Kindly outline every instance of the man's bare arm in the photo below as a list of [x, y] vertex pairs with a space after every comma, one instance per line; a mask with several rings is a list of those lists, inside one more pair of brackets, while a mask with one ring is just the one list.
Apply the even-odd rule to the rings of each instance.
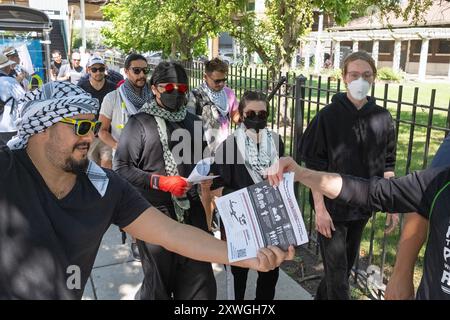
[[394, 270], [386, 289], [385, 298], [391, 300], [401, 300], [414, 298], [414, 286], [413, 282], [414, 268], [419, 252], [426, 239], [428, 224], [428, 220], [417, 213], [408, 213], [405, 217], [405, 221], [400, 239], [398, 245]]
[[[214, 262], [224, 264], [229, 264], [226, 243], [195, 227], [179, 223], [163, 214], [155, 208], [152, 207], [148, 209], [129, 225], [124, 228], [124, 231], [136, 238], [144, 241], [162, 246], [168, 250], [193, 259], [203, 261]], [[257, 258], [243, 260], [232, 264], [238, 266], [263, 271], [269, 271], [280, 265], [284, 260], [293, 258], [294, 254], [294, 249], [291, 245], [288, 252], [284, 252], [277, 247], [270, 246], [259, 250]]]

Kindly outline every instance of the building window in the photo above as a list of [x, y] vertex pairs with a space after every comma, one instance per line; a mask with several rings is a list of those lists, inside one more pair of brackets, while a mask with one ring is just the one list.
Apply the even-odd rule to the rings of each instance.
[[394, 48], [394, 41], [379, 41], [379, 54], [388, 56], [393, 54]]
[[372, 53], [373, 46], [373, 42], [371, 41], [360, 41], [358, 46], [358, 50], [361, 51], [365, 51], [370, 54]]
[[246, 6], [247, 11], [255, 11], [255, 1], [248, 1], [247, 4], [247, 8]]
[[438, 42], [436, 50], [436, 55], [450, 55], [450, 40], [439, 39]]
[[[412, 40], [411, 43], [411, 53], [414, 55], [420, 55], [422, 43], [422, 40]], [[430, 41], [428, 49], [428, 54], [431, 55], [432, 53], [432, 46]]]

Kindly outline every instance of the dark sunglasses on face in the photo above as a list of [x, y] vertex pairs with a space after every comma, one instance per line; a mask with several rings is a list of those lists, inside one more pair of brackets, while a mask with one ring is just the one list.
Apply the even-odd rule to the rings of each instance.
[[187, 92], [188, 90], [188, 86], [187, 84], [179, 83], [180, 84], [174, 83], [170, 83], [163, 85], [159, 84], [156, 86], [163, 88], [164, 88], [165, 92], [170, 93], [171, 93], [176, 89], [177, 89], [179, 93], [183, 94]]
[[82, 119], [84, 120], [78, 120], [72, 119], [64, 118], [60, 121], [58, 121], [66, 124], [70, 124], [74, 126], [74, 133], [78, 136], [83, 136], [87, 135], [90, 131], [91, 130], [93, 131], [95, 135], [99, 132], [101, 126], [101, 122], [99, 121], [93, 121]]
[[257, 117], [261, 119], [267, 119], [268, 115], [268, 112], [264, 110], [262, 110], [258, 112], [251, 110], [245, 112], [245, 116], [248, 118], [253, 118]]
[[228, 79], [227, 78], [219, 79], [213, 79], [210, 77], [211, 80], [217, 85], [218, 85], [222, 83], [226, 83]]
[[139, 75], [142, 71], [146, 76], [150, 71], [148, 67], [143, 68], [137, 67], [131, 67], [131, 69], [135, 75]]
[[90, 69], [93, 73], [97, 73], [98, 71], [101, 72], [105, 72], [106, 68], [104, 67], [95, 68], [97, 67], [91, 67], [91, 69]]

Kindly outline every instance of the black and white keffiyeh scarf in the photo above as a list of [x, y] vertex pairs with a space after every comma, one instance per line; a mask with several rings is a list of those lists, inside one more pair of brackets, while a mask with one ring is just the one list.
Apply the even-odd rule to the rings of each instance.
[[[96, 114], [99, 107], [98, 99], [90, 97], [92, 96], [79, 87], [69, 82], [65, 82], [53, 81], [42, 86], [42, 87], [27, 93], [20, 102], [22, 105], [19, 117], [16, 123], [18, 129], [18, 133], [7, 144], [11, 150], [26, 148], [29, 138], [34, 135], [42, 132], [65, 117], [70, 117], [81, 114]], [[101, 196], [104, 196], [109, 180], [105, 172], [97, 165], [90, 160], [86, 174]]]
[[246, 134], [246, 126], [242, 123], [233, 133], [235, 137], [238, 149], [244, 160], [246, 168], [255, 184], [262, 181], [266, 169], [268, 168], [278, 160], [278, 154], [273, 135], [271, 131], [267, 129], [260, 130], [260, 135], [259, 150], [255, 141]]
[[[127, 78], [123, 84], [123, 85], [119, 87], [119, 91], [123, 100], [124, 100], [128, 108], [134, 108], [138, 111], [145, 103], [149, 102], [153, 99], [153, 95], [147, 85], [143, 86], [141, 93], [141, 97], [137, 94], [129, 80]], [[133, 114], [137, 112], [133, 112], [129, 114]]]
[[[224, 89], [218, 92], [212, 90], [204, 83], [192, 91], [189, 103], [193, 102], [193, 105], [199, 104], [201, 107], [201, 117], [206, 140], [211, 153], [213, 155], [216, 149], [222, 141], [218, 136], [218, 135], [222, 129], [222, 123], [229, 123], [230, 117], [228, 107], [228, 99]], [[228, 137], [228, 132], [224, 135]]]
[[223, 89], [219, 91], [215, 91], [209, 88], [207, 84], [204, 82], [201, 86], [201, 88], [207, 95], [211, 101], [223, 117], [226, 117], [228, 114], [228, 101], [226, 93], [224, 89]]
[[157, 117], [163, 118], [165, 120], [172, 122], [179, 122], [184, 120], [186, 116], [187, 112], [186, 106], [182, 106], [179, 111], [175, 112], [171, 112], [159, 106], [158, 105], [155, 99], [152, 99], [152, 100], [144, 105], [139, 111], [140, 112], [149, 114], [154, 116]]
[[[146, 113], [154, 116], [157, 123], [157, 127], [163, 150], [163, 155], [166, 174], [169, 176], [178, 176], [179, 174], [176, 161], [169, 147], [167, 131], [166, 121], [173, 122], [179, 122], [185, 119], [187, 111], [185, 105], [177, 112], [171, 112], [158, 106], [155, 100], [150, 101], [152, 102], [146, 104], [141, 108], [140, 113]], [[179, 222], [183, 223], [186, 212], [190, 207], [190, 201], [185, 197], [178, 197], [172, 196], [172, 201], [174, 205], [176, 215]]]
[[40, 88], [27, 93], [19, 102], [22, 106], [16, 124], [18, 131], [17, 135], [8, 142], [9, 149], [22, 149], [27, 146], [29, 137], [35, 134], [42, 132], [47, 128], [58, 122], [64, 117], [69, 117], [81, 114], [96, 114], [99, 107], [99, 103], [97, 99], [91, 97], [91, 95], [79, 87], [68, 82], [64, 82], [55, 81], [46, 84]]

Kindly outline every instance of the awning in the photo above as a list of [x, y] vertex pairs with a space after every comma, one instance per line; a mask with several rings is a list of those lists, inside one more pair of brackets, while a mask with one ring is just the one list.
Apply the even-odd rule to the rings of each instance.
[[44, 13], [38, 10], [26, 7], [14, 5], [0, 5], [0, 30], [25, 31], [50, 31], [52, 27], [52, 24], [48, 16]]

